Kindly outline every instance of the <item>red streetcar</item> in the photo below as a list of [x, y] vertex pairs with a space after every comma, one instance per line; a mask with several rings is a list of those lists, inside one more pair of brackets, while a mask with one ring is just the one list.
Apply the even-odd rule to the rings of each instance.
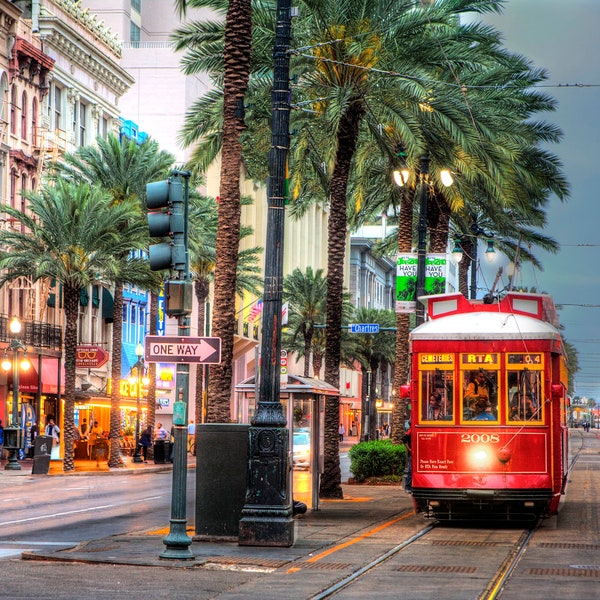
[[472, 519], [532, 520], [556, 513], [566, 485], [568, 464], [567, 379], [566, 360], [553, 301], [548, 295], [510, 292], [500, 302], [491, 304], [469, 301], [460, 294], [443, 294], [424, 298], [430, 320], [411, 331], [411, 399], [412, 492], [416, 509], [427, 516], [446, 521]]

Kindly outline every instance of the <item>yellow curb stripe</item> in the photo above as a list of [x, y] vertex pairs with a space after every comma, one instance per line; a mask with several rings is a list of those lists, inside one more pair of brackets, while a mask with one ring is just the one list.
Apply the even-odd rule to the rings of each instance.
[[316, 555], [305, 562], [314, 563], [340, 550], [350, 546], [371, 536], [396, 523], [414, 515], [414, 511], [387, 522], [363, 534], [352, 539], [332, 547], [317, 555]]

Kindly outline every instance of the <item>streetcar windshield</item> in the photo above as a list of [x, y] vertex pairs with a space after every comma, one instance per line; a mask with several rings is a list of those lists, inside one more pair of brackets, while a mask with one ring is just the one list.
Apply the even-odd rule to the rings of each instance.
[[464, 370], [463, 375], [463, 419], [471, 421], [498, 421], [498, 371], [480, 368], [476, 370]]
[[508, 421], [524, 422], [541, 421], [542, 417], [541, 388], [541, 379], [542, 371], [536, 371], [525, 368], [517, 371], [509, 371], [507, 375], [508, 389]]
[[442, 369], [436, 368], [433, 370], [421, 372], [421, 421], [453, 421], [453, 401], [454, 379], [454, 371], [447, 369]]

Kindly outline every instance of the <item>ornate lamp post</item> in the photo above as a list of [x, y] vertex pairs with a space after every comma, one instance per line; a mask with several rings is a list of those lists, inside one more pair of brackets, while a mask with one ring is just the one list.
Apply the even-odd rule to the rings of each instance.
[[135, 433], [135, 449], [133, 457], [133, 463], [139, 463], [143, 462], [143, 458], [140, 454], [140, 448], [139, 444], [140, 434], [141, 395], [142, 384], [147, 385], [147, 379], [145, 376], [145, 367], [143, 358], [144, 350], [144, 346], [139, 342], [135, 350], [136, 355], [138, 358], [137, 362], [133, 365], [129, 380], [131, 384], [137, 383], [136, 392], [137, 390], [137, 407]]
[[277, 0], [277, 23], [274, 52], [274, 81], [272, 95], [272, 145], [269, 157], [270, 176], [268, 183], [268, 213], [263, 304], [262, 361], [257, 410], [251, 422], [249, 433], [249, 458], [246, 500], [239, 525], [239, 545], [246, 545], [290, 547], [294, 542], [294, 528], [291, 497], [288, 482], [288, 456], [289, 438], [284, 411], [280, 399], [281, 315], [282, 301], [284, 227], [286, 192], [286, 172], [289, 143], [290, 84], [289, 79], [289, 52], [291, 33], [291, 0]]
[[[24, 371], [28, 370], [31, 364], [26, 355], [27, 349], [18, 337], [23, 326], [17, 317], [13, 317], [9, 324], [9, 329], [13, 337], [7, 348], [1, 365], [4, 371], [8, 371], [12, 368], [13, 381], [12, 394], [12, 413], [10, 427], [16, 431], [20, 430], [18, 408], [19, 386], [19, 367]], [[14, 447], [10, 448], [11, 452], [5, 470], [22, 470], [18, 462], [18, 450], [22, 445], [24, 436], [17, 433], [14, 439]], [[19, 351], [22, 351], [24, 355], [19, 366], [18, 357]], [[12, 362], [8, 356], [9, 349], [13, 352]]]
[[[427, 227], [427, 213], [430, 181], [429, 176], [429, 171], [430, 159], [429, 154], [424, 154], [419, 161], [419, 208], [418, 231], [417, 265], [416, 288], [416, 326], [424, 323], [425, 313], [424, 305], [419, 302], [418, 298], [426, 294], [425, 286], [426, 276], [426, 249]], [[393, 177], [396, 184], [401, 188], [408, 181], [409, 173], [407, 169], [404, 168], [393, 172]], [[445, 169], [439, 172], [441, 183], [447, 187], [451, 186], [453, 182], [452, 174], [449, 170]], [[398, 155], [400, 157], [405, 156], [402, 146]]]

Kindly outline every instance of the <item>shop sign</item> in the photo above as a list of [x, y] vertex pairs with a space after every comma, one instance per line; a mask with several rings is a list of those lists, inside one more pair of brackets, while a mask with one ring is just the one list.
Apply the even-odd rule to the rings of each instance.
[[88, 346], [78, 345], [76, 353], [76, 368], [98, 368], [106, 364], [109, 359], [109, 353], [99, 346]]

